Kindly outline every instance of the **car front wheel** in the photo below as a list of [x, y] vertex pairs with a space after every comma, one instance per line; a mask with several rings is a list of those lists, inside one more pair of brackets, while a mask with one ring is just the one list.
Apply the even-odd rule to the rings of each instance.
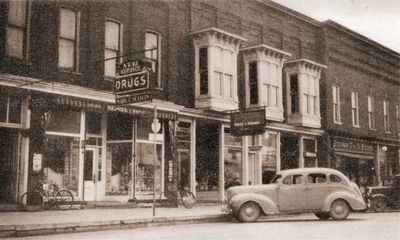
[[330, 211], [330, 216], [331, 214], [332, 219], [337, 220], [342, 220], [346, 219], [349, 214], [350, 210], [350, 209], [346, 201], [339, 199], [337, 200], [336, 200], [332, 203]]
[[371, 208], [376, 212], [383, 212], [385, 209], [387, 205], [387, 203], [385, 199], [381, 197], [376, 197], [371, 200]]
[[316, 212], [315, 214], [318, 218], [322, 220], [326, 220], [330, 218], [330, 213], [328, 212]]
[[261, 213], [260, 207], [255, 203], [250, 201], [251, 202], [247, 202], [240, 207], [239, 213], [240, 219], [244, 222], [256, 222], [259, 217]]

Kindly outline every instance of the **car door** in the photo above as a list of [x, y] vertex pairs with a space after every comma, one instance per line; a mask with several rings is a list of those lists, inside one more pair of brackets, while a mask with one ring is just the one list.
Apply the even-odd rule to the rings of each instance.
[[306, 198], [304, 180], [304, 175], [300, 174], [287, 175], [278, 186], [277, 191], [277, 204], [280, 212], [299, 212], [303, 211], [306, 207]]
[[318, 210], [322, 209], [324, 201], [326, 197], [329, 193], [331, 190], [331, 188], [328, 183], [326, 174], [324, 173], [309, 173], [308, 175], [307, 173], [306, 181], [305, 190], [307, 198], [307, 209], [310, 210]]

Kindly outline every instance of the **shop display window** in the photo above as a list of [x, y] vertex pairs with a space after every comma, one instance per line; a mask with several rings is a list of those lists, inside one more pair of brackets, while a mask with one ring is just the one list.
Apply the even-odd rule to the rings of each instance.
[[130, 194], [131, 189], [132, 169], [132, 143], [128, 142], [123, 143], [111, 143], [107, 144], [107, 185], [106, 190], [107, 194], [112, 195], [126, 195]]
[[136, 154], [137, 158], [137, 162], [136, 191], [142, 192], [153, 192], [153, 184], [155, 180], [155, 191], [160, 193], [161, 189], [161, 173], [162, 151], [162, 145], [157, 143], [156, 148], [156, 152], [157, 156], [155, 168], [154, 170], [154, 143], [137, 143], [137, 150]]
[[225, 185], [225, 189], [229, 188], [229, 187], [242, 184], [243, 161], [242, 150], [242, 137], [235, 137], [230, 134], [230, 129], [226, 128], [224, 136], [225, 143], [224, 150], [224, 169]]
[[99, 113], [92, 112], [88, 112], [86, 115], [86, 132], [92, 134], [101, 134], [101, 114]]
[[303, 140], [304, 148], [304, 167], [316, 167], [318, 166], [317, 159], [316, 141], [313, 139], [305, 139]]
[[[181, 189], [190, 189], [190, 160], [191, 138], [191, 124], [188, 122], [179, 122], [178, 125], [177, 137], [178, 159], [178, 184]], [[172, 180], [172, 176], [168, 175], [168, 177]]]
[[55, 184], [63, 188], [71, 190], [76, 197], [78, 191], [79, 173], [79, 138], [73, 137], [58, 136], [54, 136], [48, 135], [46, 138], [46, 150], [45, 154], [46, 164], [44, 170], [44, 174], [46, 175], [46, 179], [47, 183], [51, 184]]
[[268, 135], [262, 135], [262, 139], [261, 139], [263, 150], [261, 155], [262, 165], [262, 184], [266, 184], [270, 183], [276, 172], [277, 156], [277, 136], [278, 135], [269, 133]]

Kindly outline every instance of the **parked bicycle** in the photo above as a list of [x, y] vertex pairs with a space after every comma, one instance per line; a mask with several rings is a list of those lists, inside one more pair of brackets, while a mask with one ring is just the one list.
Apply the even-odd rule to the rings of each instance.
[[74, 202], [74, 198], [72, 192], [66, 189], [61, 189], [55, 184], [43, 184], [41, 188], [26, 192], [21, 196], [19, 203], [21, 210], [37, 210], [53, 208], [56, 209], [65, 210], [69, 209], [73, 206]]
[[161, 203], [163, 200], [168, 199], [173, 199], [179, 204], [177, 205], [182, 205], [186, 208], [189, 209], [195, 206], [196, 200], [196, 199], [193, 193], [187, 190], [182, 189], [184, 190], [170, 191], [166, 191], [161, 193], [160, 195], [159, 202]]

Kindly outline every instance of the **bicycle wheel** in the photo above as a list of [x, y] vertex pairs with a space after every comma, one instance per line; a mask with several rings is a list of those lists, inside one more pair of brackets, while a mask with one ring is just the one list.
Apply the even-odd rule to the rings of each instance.
[[36, 190], [33, 191], [25, 192], [21, 197], [19, 201], [19, 205], [21, 210], [24, 211], [28, 211], [41, 210], [44, 204], [43, 195], [42, 197], [41, 193]]
[[193, 193], [186, 190], [182, 190], [181, 192], [180, 190], [180, 195], [183, 206], [188, 209], [192, 208], [195, 204], [195, 197]]
[[67, 210], [71, 208], [73, 206], [74, 202], [74, 198], [72, 193], [68, 190], [59, 190], [55, 196], [55, 205], [57, 209]]

